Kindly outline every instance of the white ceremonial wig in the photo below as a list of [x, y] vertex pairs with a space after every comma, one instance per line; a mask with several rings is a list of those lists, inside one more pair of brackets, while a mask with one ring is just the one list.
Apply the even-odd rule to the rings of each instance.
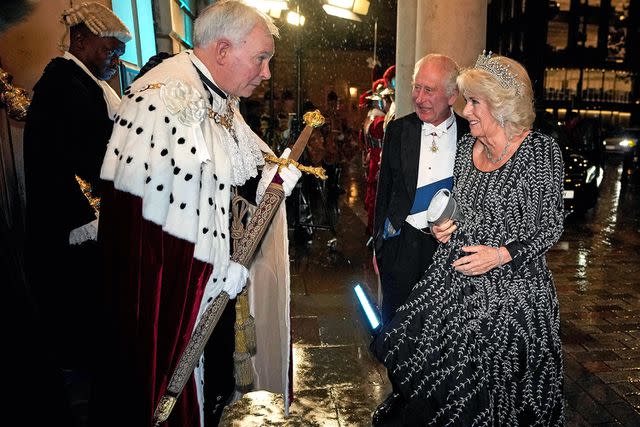
[[270, 32], [275, 37], [279, 37], [279, 31], [271, 17], [256, 9], [240, 1], [234, 0], [221, 0], [209, 6], [202, 11], [197, 18], [194, 25], [194, 47], [201, 47], [221, 38], [226, 38], [235, 43], [240, 42], [261, 20], [266, 25]]
[[99, 3], [82, 3], [64, 11], [62, 15], [62, 21], [66, 26], [71, 27], [79, 24], [83, 24], [94, 34], [100, 37], [113, 37], [124, 43], [130, 41], [132, 37], [128, 29], [124, 24], [109, 8]]

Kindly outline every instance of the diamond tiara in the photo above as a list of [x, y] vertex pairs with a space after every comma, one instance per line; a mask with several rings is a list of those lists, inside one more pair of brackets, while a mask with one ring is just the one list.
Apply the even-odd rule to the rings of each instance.
[[516, 94], [518, 96], [522, 96], [524, 91], [524, 86], [521, 82], [517, 80], [516, 76], [509, 71], [509, 65], [504, 65], [496, 61], [491, 61], [492, 54], [491, 50], [487, 55], [485, 50], [477, 58], [474, 68], [484, 70], [496, 78], [501, 86], [506, 89], [515, 88]]

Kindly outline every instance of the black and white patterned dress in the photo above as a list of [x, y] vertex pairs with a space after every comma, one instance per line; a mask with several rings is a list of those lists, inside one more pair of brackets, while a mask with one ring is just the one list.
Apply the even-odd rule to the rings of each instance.
[[[551, 274], [546, 264], [545, 253], [561, 236], [564, 218], [562, 193], [563, 165], [560, 150], [553, 138], [532, 131], [506, 164], [493, 172], [482, 172], [473, 165], [472, 154], [475, 138], [467, 134], [460, 142], [454, 170], [454, 194], [466, 219], [447, 244], [440, 245], [431, 266], [375, 342], [374, 349], [408, 402], [404, 412], [404, 425], [507, 426], [562, 425], [564, 421], [562, 389], [563, 376], [558, 301]], [[471, 245], [506, 246], [514, 260], [479, 276], [465, 276], [450, 266], [461, 254], [461, 247]]]

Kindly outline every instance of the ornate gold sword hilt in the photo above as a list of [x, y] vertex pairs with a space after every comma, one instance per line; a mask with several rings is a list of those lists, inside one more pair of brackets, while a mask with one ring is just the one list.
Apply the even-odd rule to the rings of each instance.
[[291, 164], [301, 171], [309, 174], [313, 175], [322, 180], [326, 180], [328, 178], [325, 170], [321, 167], [316, 167], [306, 166], [301, 164], [294, 160], [285, 158], [279, 158], [268, 154], [264, 156], [265, 161], [279, 165], [279, 167], [286, 167]]

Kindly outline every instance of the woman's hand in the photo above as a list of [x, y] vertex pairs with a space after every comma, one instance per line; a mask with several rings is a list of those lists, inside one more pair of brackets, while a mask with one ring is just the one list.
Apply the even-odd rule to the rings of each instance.
[[434, 236], [439, 242], [443, 243], [447, 243], [450, 239], [452, 234], [457, 228], [457, 227], [453, 220], [449, 219], [440, 225], [432, 225], [431, 231]]
[[496, 267], [503, 265], [511, 260], [511, 256], [505, 247], [499, 247], [499, 248], [481, 245], [476, 246], [467, 246], [462, 248], [463, 251], [471, 254], [464, 256], [453, 262], [452, 266], [458, 271], [466, 275], [480, 275], [485, 273]]

